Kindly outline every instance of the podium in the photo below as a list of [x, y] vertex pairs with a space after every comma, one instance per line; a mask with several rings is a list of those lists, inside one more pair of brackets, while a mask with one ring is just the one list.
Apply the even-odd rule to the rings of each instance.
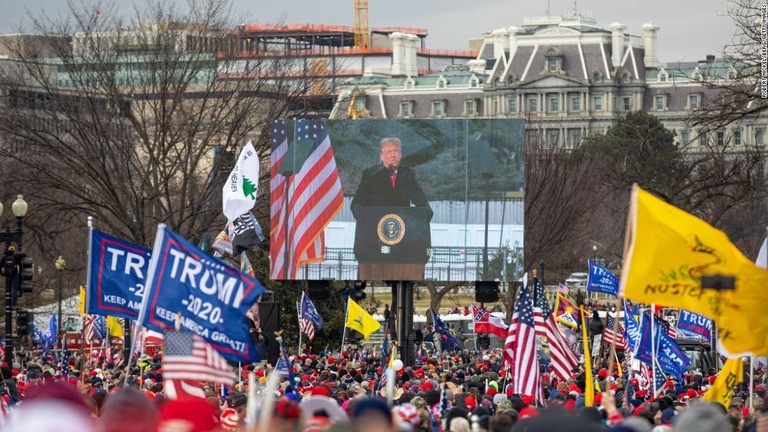
[[354, 252], [358, 263], [358, 280], [423, 280], [425, 266], [430, 257], [431, 235], [427, 207], [365, 207], [359, 206], [355, 212], [357, 219], [355, 234]]

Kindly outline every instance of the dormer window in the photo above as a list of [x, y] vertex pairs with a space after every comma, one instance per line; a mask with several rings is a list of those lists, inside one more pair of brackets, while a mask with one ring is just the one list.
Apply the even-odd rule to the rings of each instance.
[[443, 77], [442, 76], [438, 78], [437, 83], [437, 88], [441, 89], [445, 89], [447, 85], [447, 80]]
[[697, 68], [693, 73], [691, 77], [694, 81], [701, 81], [702, 77], [702, 75], [701, 73]]
[[593, 82], [598, 82], [602, 81], [602, 74], [601, 76], [600, 72], [595, 72], [593, 75]]
[[562, 68], [562, 54], [558, 48], [552, 47], [546, 51], [546, 57], [545, 72], [552, 73], [557, 73], [561, 72]]
[[469, 81], [469, 86], [472, 88], [477, 88], [478, 86], [478, 79], [477, 79], [473, 77]]
[[659, 74], [658, 78], [660, 82], [667, 82], [668, 78], [668, 74], [665, 72], [663, 72]]
[[411, 90], [414, 88], [415, 84], [413, 79], [409, 78], [408, 78], [405, 83], [405, 89], [410, 90]]

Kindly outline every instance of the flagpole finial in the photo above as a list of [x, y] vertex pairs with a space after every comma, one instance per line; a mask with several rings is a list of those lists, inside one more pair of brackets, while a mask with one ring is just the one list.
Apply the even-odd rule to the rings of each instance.
[[88, 228], [92, 228], [93, 226], [93, 218], [92, 216], [88, 216], [87, 219], [87, 224]]

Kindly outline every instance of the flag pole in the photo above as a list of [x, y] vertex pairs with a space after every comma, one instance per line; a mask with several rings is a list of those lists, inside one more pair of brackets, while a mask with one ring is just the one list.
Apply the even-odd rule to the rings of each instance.
[[656, 366], [657, 359], [656, 346], [655, 323], [655, 302], [651, 306], [651, 311], [650, 315], [651, 319], [651, 336], [652, 358], [652, 370], [653, 382], [654, 398], [658, 398], [658, 390], [656, 384], [656, 373], [658, 372]]
[[[301, 312], [299, 303], [298, 300], [296, 304], [297, 308], [297, 315], [299, 326], [299, 331], [298, 352], [298, 356], [301, 356], [302, 352], [302, 339], [301, 320], [302, 320], [301, 316]], [[302, 291], [302, 298], [304, 294]]]
[[342, 340], [340, 352], [344, 351], [344, 347], [346, 339], [347, 327], [347, 323], [349, 311], [349, 299], [347, 299], [346, 312], [345, 310], [344, 328], [342, 334]]
[[753, 353], [750, 357], [750, 370], [749, 393], [749, 404], [750, 410], [753, 406], [754, 392], [754, 368], [755, 356]]

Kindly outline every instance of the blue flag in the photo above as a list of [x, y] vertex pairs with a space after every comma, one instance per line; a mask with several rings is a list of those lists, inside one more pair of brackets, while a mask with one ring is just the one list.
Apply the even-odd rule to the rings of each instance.
[[87, 285], [87, 300], [86, 313], [100, 315], [134, 319], [138, 317], [145, 287], [145, 281], [150, 259], [151, 250], [146, 248], [106, 234], [92, 228], [90, 234], [90, 240]]
[[654, 366], [653, 371], [654, 393], [655, 394], [660, 391], [666, 383], [666, 376], [659, 362], [657, 361]]
[[460, 344], [455, 338], [447, 326], [439, 317], [434, 310], [430, 309], [431, 314], [432, 314], [435, 331], [438, 333], [441, 341], [446, 341], [451, 344], [457, 349], [461, 348]]
[[682, 338], [691, 339], [696, 339], [711, 340], [712, 320], [702, 315], [681, 309], [677, 326], [678, 336]]
[[181, 329], [198, 334], [228, 359], [233, 361], [252, 362], [259, 361], [250, 336], [246, 313], [265, 289], [260, 282], [248, 274], [242, 273], [221, 260], [205, 253], [193, 244], [167, 228], [164, 224], [160, 224], [157, 231], [146, 283], [146, 291], [138, 321], [150, 330], [161, 331], [174, 327], [179, 313]]
[[316, 326], [318, 330], [322, 329], [323, 325], [323, 319], [322, 319], [310, 298], [305, 294], [307, 293], [302, 292], [302, 295], [300, 311], [300, 315], [302, 319], [306, 319], [312, 322]]
[[636, 316], [629, 308], [626, 301], [624, 301], [624, 320], [625, 336], [631, 352], [636, 355], [639, 345], [641, 332], [640, 331], [640, 326], [637, 321]]
[[614, 296], [618, 296], [619, 286], [619, 278], [607, 269], [592, 260], [588, 260], [588, 265], [589, 269], [586, 290], [590, 292], [596, 292], [609, 294]]
[[643, 313], [640, 329], [640, 340], [635, 355], [637, 359], [649, 365], [653, 365], [653, 342], [652, 333], [655, 338], [656, 348], [655, 346], [656, 357], [660, 366], [665, 372], [681, 378], [690, 363], [690, 359], [678, 345], [675, 340], [664, 331], [661, 326], [654, 322], [652, 332], [651, 322], [651, 318], [647, 313]]
[[57, 340], [58, 331], [57, 326], [57, 315], [53, 314], [50, 319], [49, 324], [46, 330], [42, 332], [41, 339], [44, 350], [48, 350]]

